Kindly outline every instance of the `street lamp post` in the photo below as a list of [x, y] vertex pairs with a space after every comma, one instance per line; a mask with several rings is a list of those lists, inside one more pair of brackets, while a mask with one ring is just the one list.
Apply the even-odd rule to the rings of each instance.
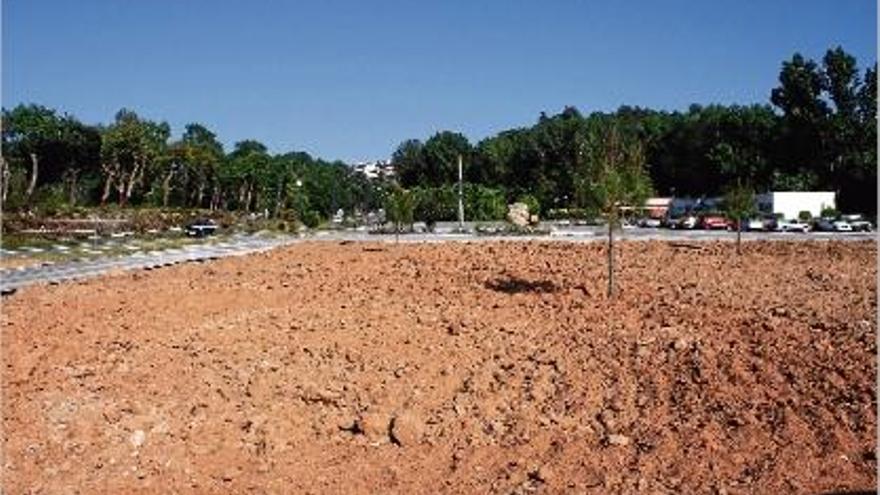
[[458, 154], [458, 210], [459, 230], [464, 233], [464, 217], [463, 194], [463, 171], [462, 156]]
[[302, 187], [303, 183], [301, 179], [297, 179], [295, 183], [297, 190], [298, 214], [300, 223], [304, 225], [304, 203], [303, 198]]

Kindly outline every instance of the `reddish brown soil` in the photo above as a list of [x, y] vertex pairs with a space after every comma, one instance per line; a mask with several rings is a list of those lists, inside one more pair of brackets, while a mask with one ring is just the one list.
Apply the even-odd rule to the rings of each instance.
[[876, 249], [873, 243], [749, 243], [739, 259], [728, 244], [704, 244], [696, 248], [657, 243], [630, 243], [619, 247], [620, 298], [610, 302], [604, 297], [604, 251], [601, 245], [507, 243], [402, 245], [312, 243], [251, 257], [112, 276], [84, 282], [25, 289], [3, 301], [3, 493], [524, 493], [816, 493], [873, 488], [876, 482], [876, 303]]

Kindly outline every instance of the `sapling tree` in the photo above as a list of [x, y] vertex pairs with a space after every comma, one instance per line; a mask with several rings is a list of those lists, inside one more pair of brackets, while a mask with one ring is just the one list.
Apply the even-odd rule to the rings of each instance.
[[403, 225], [412, 225], [415, 206], [415, 198], [412, 192], [406, 190], [396, 185], [390, 192], [385, 202], [386, 218], [394, 224], [395, 230], [395, 241], [399, 243], [399, 235], [402, 229]]
[[738, 255], [741, 254], [741, 238], [743, 219], [747, 218], [754, 213], [755, 205], [755, 197], [754, 192], [749, 186], [738, 181], [736, 185], [729, 190], [725, 196], [724, 202], [726, 217], [733, 222], [736, 230], [736, 251]]
[[577, 195], [580, 203], [599, 212], [607, 222], [607, 266], [608, 280], [607, 293], [609, 298], [614, 296], [616, 292], [614, 274], [614, 230], [620, 227], [621, 212], [622, 208], [640, 208], [651, 193], [651, 181], [645, 170], [645, 157], [643, 148], [636, 138], [623, 134], [613, 125], [609, 127], [593, 129], [588, 147], [589, 158], [586, 165], [576, 177]]

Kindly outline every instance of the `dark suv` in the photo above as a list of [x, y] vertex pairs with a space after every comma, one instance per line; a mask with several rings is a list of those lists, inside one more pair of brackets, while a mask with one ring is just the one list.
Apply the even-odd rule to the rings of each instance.
[[186, 225], [185, 231], [188, 236], [195, 237], [203, 237], [214, 234], [218, 228], [217, 223], [210, 219], [198, 219]]

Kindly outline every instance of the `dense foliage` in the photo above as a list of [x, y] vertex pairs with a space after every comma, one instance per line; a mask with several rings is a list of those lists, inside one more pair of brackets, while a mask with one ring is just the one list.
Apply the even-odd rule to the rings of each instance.
[[637, 137], [644, 149], [647, 171], [656, 192], [663, 195], [719, 195], [739, 181], [752, 185], [757, 190], [829, 190], [837, 192], [840, 208], [849, 211], [873, 212], [876, 208], [876, 65], [860, 73], [853, 57], [839, 48], [828, 51], [820, 64], [796, 54], [782, 65], [778, 86], [770, 92], [770, 105], [694, 106], [683, 112], [669, 112], [623, 106], [613, 113], [596, 112], [585, 116], [572, 106], [554, 116], [542, 115], [532, 127], [503, 131], [472, 146], [460, 135], [442, 131], [424, 142], [412, 138], [399, 145], [392, 158], [404, 187], [454, 183], [454, 155], [463, 154], [468, 165], [465, 172], [468, 182], [504, 188], [510, 201], [526, 193], [537, 198], [544, 210], [575, 206], [576, 180], [580, 169], [596, 161], [590, 158], [602, 128], [612, 122], [624, 135]]
[[349, 213], [372, 210], [381, 207], [380, 187], [342, 162], [326, 162], [301, 152], [273, 155], [257, 140], [240, 141], [227, 154], [213, 132], [201, 124], [188, 124], [179, 140], [172, 140], [168, 123], [149, 121], [126, 109], [120, 110], [111, 125], [95, 127], [84, 125], [74, 118], [37, 105], [23, 105], [3, 113], [3, 204], [6, 209], [104, 204], [166, 206], [267, 213], [271, 216], [293, 215], [304, 223], [318, 223], [313, 219], [327, 219], [341, 209]]
[[244, 139], [227, 152], [208, 127], [193, 122], [175, 139], [167, 123], [151, 121], [123, 108], [109, 125], [89, 126], [73, 117], [39, 105], [23, 105], [2, 111], [3, 160], [0, 164], [0, 200], [6, 210], [106, 204], [162, 206], [267, 213], [271, 216], [294, 216], [301, 220], [328, 219], [342, 208], [347, 215], [381, 209], [390, 190], [398, 185], [412, 191], [415, 218], [429, 223], [457, 218], [457, 158], [464, 157], [466, 219], [473, 220], [503, 219], [508, 202], [527, 199], [532, 209], [547, 212], [575, 208], [601, 211], [597, 198], [602, 138], [610, 127], [626, 142], [637, 142], [653, 192], [664, 195], [718, 195], [740, 180], [758, 190], [831, 190], [838, 193], [838, 206], [842, 211], [874, 212], [876, 208], [876, 66], [860, 71], [853, 56], [835, 47], [819, 63], [797, 54], [782, 64], [778, 86], [770, 91], [770, 104], [745, 106], [694, 105], [685, 111], [661, 111], [623, 106], [614, 112], [583, 115], [572, 106], [553, 116], [542, 114], [532, 127], [506, 130], [472, 145], [464, 135], [443, 130], [424, 141], [409, 138], [391, 155], [397, 178], [368, 179], [342, 162], [327, 162], [300, 151], [273, 155], [258, 141]]

